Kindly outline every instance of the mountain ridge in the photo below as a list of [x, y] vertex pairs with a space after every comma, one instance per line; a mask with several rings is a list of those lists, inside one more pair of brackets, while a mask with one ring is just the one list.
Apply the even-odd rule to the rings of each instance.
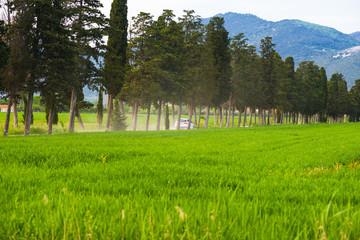
[[360, 31], [352, 33], [351, 32], [350, 36], [359, 41], [360, 41]]

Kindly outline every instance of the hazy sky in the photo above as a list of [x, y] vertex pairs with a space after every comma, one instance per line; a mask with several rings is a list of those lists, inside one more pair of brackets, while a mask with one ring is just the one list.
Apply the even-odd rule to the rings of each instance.
[[[169, 9], [173, 10], [177, 16], [181, 16], [184, 9], [189, 10], [195, 10], [197, 14], [203, 17], [210, 17], [216, 14], [229, 12], [246, 13], [250, 13], [256, 15], [261, 18], [272, 21], [276, 21], [286, 19], [298, 19], [334, 28], [345, 33], [350, 33], [360, 31], [360, 0], [179, 0], [175, 1], [171, 0], [128, 0], [129, 19], [137, 14], [141, 11], [150, 13], [156, 17], [161, 13], [163, 9]], [[112, 0], [101, 0], [104, 5], [104, 14], [109, 15]]]

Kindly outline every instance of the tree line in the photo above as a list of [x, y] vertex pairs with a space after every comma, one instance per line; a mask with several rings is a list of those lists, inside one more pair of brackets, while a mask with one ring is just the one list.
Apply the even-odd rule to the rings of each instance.
[[[189, 118], [200, 122], [202, 109], [205, 109], [204, 127], [208, 128], [210, 109], [215, 113], [215, 125], [234, 127], [234, 118], [237, 111], [239, 117], [238, 126], [251, 124], [253, 118], [257, 124], [337, 122], [343, 122], [346, 114], [348, 121], [359, 121], [360, 113], [360, 80], [348, 91], [347, 84], [342, 74], [336, 73], [328, 80], [325, 69], [310, 61], [301, 62], [296, 69], [293, 57], [287, 57], [284, 61], [275, 50], [275, 45], [270, 37], [262, 38], [259, 50], [249, 43], [243, 33], [230, 38], [224, 24], [224, 19], [219, 17], [211, 18], [208, 24], [204, 25], [200, 17], [193, 11], [184, 11], [183, 16], [176, 18], [172, 10], [166, 10], [156, 19], [149, 13], [141, 12], [128, 23], [127, 16], [127, 0], [113, 0], [110, 19], [106, 19], [100, 11], [101, 3], [97, 0], [4, 0], [7, 11], [8, 20], [1, 24], [1, 89], [9, 99], [9, 107], [21, 97], [26, 102], [25, 121], [25, 135], [29, 134], [31, 121], [32, 101], [35, 92], [39, 92], [47, 108], [48, 130], [50, 135], [55, 114], [66, 107], [70, 109], [69, 131], [74, 131], [75, 116], [80, 117], [79, 109], [84, 99], [82, 89], [86, 86], [99, 91], [98, 112], [99, 129], [102, 125], [103, 97], [105, 91], [108, 95], [106, 131], [124, 129], [125, 121], [123, 102], [132, 107], [133, 131], [137, 126], [137, 117], [139, 108], [146, 109], [146, 130], [148, 130], [151, 108], [155, 107], [157, 111], [157, 119], [156, 130], [160, 129], [161, 122], [168, 127], [168, 107], [172, 108], [172, 122], [175, 123], [175, 105], [178, 105], [178, 130], [183, 106], [187, 106]], [[103, 40], [104, 35], [108, 36], [107, 45]]]

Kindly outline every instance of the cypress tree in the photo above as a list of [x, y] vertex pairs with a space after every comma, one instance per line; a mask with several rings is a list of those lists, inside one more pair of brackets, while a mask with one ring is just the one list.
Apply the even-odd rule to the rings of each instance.
[[231, 64], [230, 41], [229, 34], [224, 25], [225, 23], [224, 18], [214, 17], [206, 27], [205, 48], [207, 48], [211, 55], [210, 55], [214, 60], [213, 64], [218, 74], [214, 75], [216, 83], [215, 84], [218, 89], [218, 93], [214, 95], [211, 103], [215, 106], [219, 106], [223, 103], [229, 99], [230, 92], [231, 88], [230, 80], [231, 74]]
[[327, 94], [328, 92], [327, 99], [327, 114], [334, 120], [336, 119], [339, 114], [339, 107], [338, 92], [339, 94], [338, 87], [338, 83], [340, 75], [336, 73], [337, 74], [333, 74], [328, 82], [327, 87], [328, 85], [328, 89]]
[[320, 87], [321, 95], [319, 98], [321, 102], [320, 117], [320, 122], [326, 122], [326, 116], [327, 98], [328, 93], [327, 82], [328, 81], [327, 78], [326, 71], [324, 67], [321, 67], [320, 70]]
[[110, 17], [109, 36], [107, 44], [107, 51], [105, 55], [105, 62], [104, 73], [105, 77], [103, 83], [107, 90], [109, 96], [108, 101], [108, 119], [106, 127], [106, 130], [109, 131], [110, 127], [111, 112], [113, 99], [120, 93], [122, 87], [124, 82], [127, 65], [127, 30], [128, 26], [127, 13], [128, 10], [127, 5], [127, 0], [113, 0], [111, 8]]
[[[198, 104], [199, 89], [202, 88], [200, 81], [201, 75], [200, 73], [202, 68], [201, 55], [204, 49], [204, 27], [199, 16], [197, 16], [193, 10], [184, 10], [184, 15], [179, 19], [183, 29], [184, 33], [184, 40], [185, 44], [184, 49], [184, 85], [186, 98], [185, 102], [188, 104], [188, 108], [191, 109]], [[190, 110], [190, 117], [192, 114], [192, 110]], [[188, 127], [190, 128], [190, 123]]]
[[[208, 109], [211, 107], [219, 107], [224, 103], [229, 100], [231, 89], [231, 62], [230, 41], [229, 34], [224, 25], [225, 23], [224, 19], [219, 17], [213, 17], [205, 27], [206, 31], [205, 38], [204, 50], [202, 54], [202, 61], [203, 65], [202, 74], [202, 91], [200, 94], [202, 101], [201, 105], [205, 105]], [[222, 114], [222, 110], [220, 107], [220, 126], [222, 126], [223, 115]], [[208, 119], [205, 122], [205, 127], [207, 127]]]
[[[261, 58], [260, 62], [261, 66], [261, 79], [260, 84], [262, 91], [262, 98], [263, 96], [262, 105], [264, 108], [269, 110], [274, 107], [275, 103], [276, 92], [276, 88], [275, 65], [275, 48], [274, 50], [275, 45], [272, 41], [272, 37], [267, 37], [261, 40], [261, 46], [260, 44], [261, 52], [260, 50]], [[269, 118], [268, 121], [269, 124]]]
[[124, 114], [124, 113], [121, 112], [120, 108], [120, 104], [118, 99], [115, 99], [115, 101], [113, 113], [111, 117], [111, 129], [114, 131], [122, 131], [126, 130], [127, 125], [126, 124], [126, 118]]
[[355, 122], [359, 122], [360, 118], [360, 79], [356, 79], [358, 80], [355, 80], [355, 84], [351, 89], [349, 94], [350, 94], [351, 105], [350, 121]]
[[52, 1], [42, 1], [37, 6], [37, 21], [39, 36], [41, 40], [39, 44], [40, 52], [40, 57], [39, 66], [42, 80], [39, 84], [41, 96], [42, 96], [49, 110], [48, 121], [48, 134], [52, 134], [52, 124], [57, 111], [57, 109], [62, 99], [70, 89], [74, 67], [74, 56], [73, 45], [69, 39], [70, 33], [65, 25], [69, 13], [64, 0], [54, 0]]
[[72, 90], [70, 108], [69, 130], [73, 132], [74, 130], [75, 112], [77, 100], [77, 95], [81, 94], [84, 86], [92, 87], [95, 79], [99, 77], [99, 72], [95, 66], [95, 62], [99, 63], [100, 51], [104, 49], [103, 37], [105, 24], [106, 24], [105, 16], [101, 13], [100, 8], [103, 6], [99, 0], [72, 0], [74, 5], [71, 5], [71, 16], [73, 20], [71, 26], [72, 39], [76, 53], [74, 58], [75, 66], [73, 81], [71, 82]]

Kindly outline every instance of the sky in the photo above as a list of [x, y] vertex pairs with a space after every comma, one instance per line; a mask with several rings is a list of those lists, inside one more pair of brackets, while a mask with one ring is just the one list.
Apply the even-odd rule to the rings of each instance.
[[[150, 13], [156, 17], [160, 15], [163, 9], [169, 9], [173, 10], [177, 17], [181, 16], [184, 10], [195, 10], [196, 14], [204, 18], [211, 17], [219, 13], [233, 12], [240, 13], [250, 13], [269, 21], [277, 21], [285, 19], [297, 19], [334, 28], [344, 33], [351, 33], [360, 31], [360, 0], [176, 0], [128, 0], [128, 15], [130, 20], [132, 16], [136, 16], [140, 11]], [[112, 0], [100, 0], [104, 5], [103, 12], [109, 17]]]

